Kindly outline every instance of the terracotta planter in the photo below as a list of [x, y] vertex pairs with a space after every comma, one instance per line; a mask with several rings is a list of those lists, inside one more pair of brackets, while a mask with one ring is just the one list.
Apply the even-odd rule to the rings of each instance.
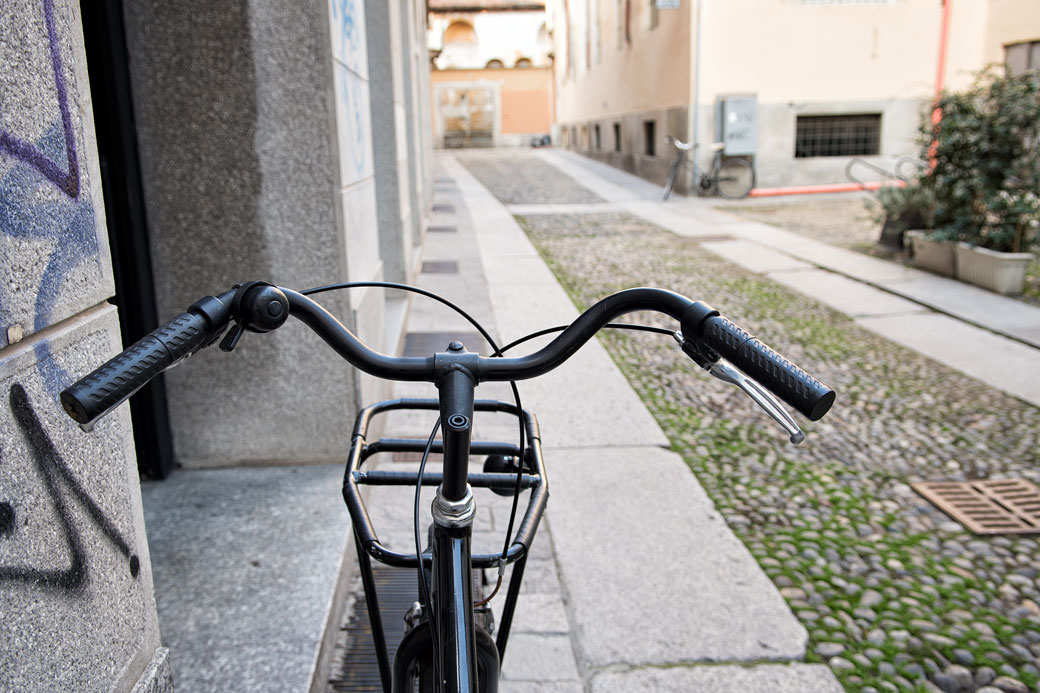
[[915, 266], [943, 276], [951, 277], [955, 276], [955, 255], [953, 242], [929, 239], [923, 230], [910, 230], [905, 233], [905, 237], [909, 240], [911, 260]]
[[1018, 294], [1022, 292], [1026, 268], [1033, 258], [1032, 253], [1012, 253], [995, 251], [958, 242], [956, 246], [956, 277], [961, 280], [1001, 294]]

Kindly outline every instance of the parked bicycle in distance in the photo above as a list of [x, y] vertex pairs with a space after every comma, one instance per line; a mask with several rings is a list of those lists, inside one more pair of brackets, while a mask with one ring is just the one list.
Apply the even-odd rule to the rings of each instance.
[[[756, 178], [754, 167], [747, 160], [740, 158], [731, 158], [723, 160], [724, 143], [720, 142], [714, 143], [710, 146], [714, 156], [709, 170], [703, 171], [697, 166], [696, 159], [697, 145], [679, 140], [668, 134], [665, 139], [675, 147], [676, 153], [664, 188], [663, 201], [668, 199], [680, 171], [685, 166], [690, 168], [693, 180], [701, 189], [728, 199], [740, 199], [746, 197], [754, 187]], [[690, 156], [686, 155], [692, 148], [694, 154]]]

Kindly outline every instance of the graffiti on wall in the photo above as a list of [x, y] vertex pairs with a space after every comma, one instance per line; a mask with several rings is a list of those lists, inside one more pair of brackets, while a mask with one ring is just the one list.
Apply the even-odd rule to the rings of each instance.
[[34, 144], [25, 141], [4, 129], [0, 128], [0, 150], [34, 168], [69, 197], [75, 199], [79, 194], [79, 170], [74, 133], [60, 54], [60, 46], [54, 21], [53, 0], [43, 0], [44, 16], [51, 61], [54, 73], [55, 88], [59, 108], [65, 147], [66, 168], [64, 169], [43, 150]]
[[[53, 0], [42, 0], [41, 5], [46, 38], [38, 43], [47, 47], [48, 64], [28, 66], [53, 73], [53, 92], [58, 108], [57, 117], [49, 117], [44, 113], [21, 114], [24, 122], [51, 122], [42, 135], [35, 139], [19, 133], [11, 122], [0, 122], [0, 163], [6, 171], [0, 177], [0, 233], [5, 237], [7, 252], [2, 260], [10, 281], [0, 284], [0, 313], [5, 331], [14, 324], [29, 323], [35, 333], [68, 316], [59, 310], [65, 285], [74, 272], [81, 278], [102, 276], [94, 208], [89, 195], [83, 194], [73, 108], [61, 54], [62, 47], [55, 21]], [[35, 346], [37, 359], [45, 382], [54, 396], [69, 379], [50, 356], [49, 345], [44, 341]]]
[[[131, 577], [138, 578], [141, 564], [130, 544], [75, 477], [52, 441], [35, 411], [23, 386], [15, 382], [9, 390], [9, 404], [18, 428], [28, 446], [37, 473], [42, 481], [53, 508], [68, 555], [67, 567], [47, 568], [30, 565], [7, 565], [0, 563], [0, 582], [19, 582], [72, 591], [83, 587], [88, 579], [89, 567], [82, 537], [72, 520], [72, 503], [78, 503], [90, 520], [114, 548], [126, 558]], [[0, 499], [0, 540], [15, 533], [19, 524], [18, 510], [10, 499]]]
[[[17, 21], [3, 26], [8, 50], [21, 51], [23, 59], [12, 66], [4, 76], [5, 96], [21, 94], [20, 109], [0, 110], [0, 249], [5, 281], [0, 284], [0, 314], [5, 332], [14, 326], [30, 325], [36, 333], [69, 316], [68, 298], [72, 292], [91, 291], [102, 272], [94, 206], [82, 176], [77, 140], [75, 84], [68, 81], [53, 0], [25, 3]], [[26, 452], [15, 459], [0, 459], [0, 472], [15, 483], [0, 485], [0, 535], [0, 582], [29, 583], [66, 590], [81, 589], [89, 577], [85, 539], [71, 517], [77, 506], [113, 547], [126, 558], [130, 573], [136, 578], [141, 565], [130, 544], [84, 487], [53, 443], [22, 384], [15, 382], [7, 393], [11, 416], [4, 432], [6, 454], [21, 441]], [[58, 392], [73, 379], [52, 356], [50, 339], [41, 339], [33, 347], [37, 387], [56, 403]], [[54, 518], [54, 526], [41, 533], [28, 519], [38, 511]], [[36, 495], [13, 497], [11, 490], [30, 480]], [[46, 557], [57, 560], [57, 568], [34, 564], [33, 557]], [[32, 550], [26, 552], [23, 535], [28, 525]], [[42, 85], [50, 88], [49, 93], [37, 93]], [[44, 33], [31, 36], [42, 25]]]
[[367, 62], [364, 41], [364, 20], [358, 0], [330, 0], [330, 10], [334, 41], [334, 55], [347, 69], [334, 65], [337, 76], [338, 96], [337, 100], [339, 135], [349, 149], [349, 159], [341, 163], [351, 165], [354, 179], [364, 176], [367, 162], [366, 148], [369, 131], [366, 113], [368, 102], [364, 89], [363, 69]]

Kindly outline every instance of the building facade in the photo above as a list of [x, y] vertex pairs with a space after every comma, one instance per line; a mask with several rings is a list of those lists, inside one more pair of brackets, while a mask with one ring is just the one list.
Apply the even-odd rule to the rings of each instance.
[[[941, 78], [945, 88], [961, 89], [987, 64], [1004, 61], [1006, 46], [1040, 38], [1040, 14], [1029, 0], [993, 0], [943, 3], [939, 0], [555, 0], [551, 6], [556, 50], [557, 142], [657, 182], [663, 182], [675, 153], [664, 136], [698, 140], [700, 165], [710, 163], [709, 144], [725, 140], [725, 154], [753, 160], [761, 188], [846, 182], [846, 167], [853, 158], [892, 172], [900, 158], [919, 156], [918, 126], [934, 101], [942, 47], [945, 55]], [[878, 177], [862, 165], [853, 172], [866, 180]], [[944, 11], [949, 23], [944, 33]]]
[[428, 40], [432, 56], [432, 122], [436, 146], [455, 147], [525, 146], [535, 138], [549, 135], [553, 120], [552, 40], [543, 3], [512, 0], [431, 0]]
[[[430, 88], [424, 3], [339, 0], [285, 3], [262, 0], [79, 3], [72, 0], [9, 0], [0, 29], [0, 256], [5, 281], [0, 285], [0, 377], [7, 403], [0, 420], [0, 690], [169, 691], [176, 673], [160, 637], [140, 490], [140, 475], [161, 477], [172, 468], [306, 462], [340, 458], [349, 445], [349, 421], [360, 400], [378, 397], [382, 386], [355, 373], [302, 327], [241, 343], [236, 359], [211, 348], [168, 376], [164, 385], [134, 397], [134, 415], [123, 405], [88, 432], [74, 426], [57, 401], [63, 388], [199, 298], [255, 278], [298, 288], [343, 281], [410, 280], [416, 269], [432, 194], [432, 134], [427, 113]], [[393, 352], [406, 314], [402, 299], [363, 289], [322, 301], [371, 346]]]

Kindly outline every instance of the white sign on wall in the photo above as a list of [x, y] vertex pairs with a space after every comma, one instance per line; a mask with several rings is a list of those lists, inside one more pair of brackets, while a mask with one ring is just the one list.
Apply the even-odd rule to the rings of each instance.
[[681, 0], [656, 0], [656, 7], [659, 9], [679, 9], [680, 7]]

